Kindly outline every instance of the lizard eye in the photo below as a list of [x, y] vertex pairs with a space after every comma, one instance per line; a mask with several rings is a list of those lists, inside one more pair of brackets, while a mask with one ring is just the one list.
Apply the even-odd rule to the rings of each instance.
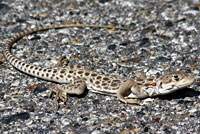
[[179, 79], [178, 75], [174, 75], [173, 78], [175, 81], [179, 81]]

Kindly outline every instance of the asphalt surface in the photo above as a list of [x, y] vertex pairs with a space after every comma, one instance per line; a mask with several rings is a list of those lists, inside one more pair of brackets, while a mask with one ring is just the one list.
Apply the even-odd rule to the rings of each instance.
[[[96, 0], [98, 1], [86, 0], [67, 1], [61, 0], [48, 0], [44, 1], [40, 0], [4, 0], [0, 2], [0, 113], [0, 133], [32, 133], [45, 134], [49, 133], [70, 134], [116, 134], [145, 133], [178, 134], [189, 133], [198, 134], [200, 131], [200, 97], [199, 80], [200, 50], [200, 5], [198, 0], [184, 0], [180, 1], [168, 0], [146, 0], [134, 1], [128, 0], [124, 1], [120, 0]], [[168, 95], [140, 100], [139, 101], [140, 105], [132, 105], [123, 103], [113, 96], [97, 94], [86, 91], [82, 96], [70, 95], [66, 103], [60, 102], [60, 108], [56, 110], [56, 105], [54, 100], [55, 94], [50, 99], [48, 96], [52, 83], [26, 75], [11, 66], [5, 59], [3, 55], [4, 42], [11, 36], [28, 28], [50, 24], [72, 24], [77, 23], [99, 25], [109, 25], [121, 27], [127, 27], [131, 30], [118, 30], [112, 29], [74, 28], [55, 30], [47, 30], [29, 35], [18, 41], [13, 47], [12, 52], [19, 58], [28, 63], [40, 66], [50, 67], [55, 66], [61, 56], [65, 56], [69, 65], [76, 64], [90, 66], [92, 70], [102, 73], [111, 74], [127, 77], [134, 76], [136, 72], [143, 72], [148, 75], [161, 75], [176, 71], [183, 70], [187, 73], [194, 76], [197, 81], [189, 87]]]

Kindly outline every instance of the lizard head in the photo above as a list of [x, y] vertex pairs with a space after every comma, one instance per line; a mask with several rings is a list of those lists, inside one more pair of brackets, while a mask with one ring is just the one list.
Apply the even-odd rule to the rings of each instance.
[[[194, 77], [193, 77], [189, 75], [184, 72], [180, 71], [176, 71], [178, 72], [174, 72], [166, 75], [160, 76], [161, 77], [157, 78], [157, 82], [155, 84], [156, 87], [159, 94], [159, 95], [163, 95], [171, 93], [178, 90], [186, 87], [194, 83], [195, 81]], [[155, 94], [156, 96], [156, 93], [152, 93]]]
[[128, 98], [142, 98], [151, 97], [159, 95], [164, 95], [169, 94], [178, 90], [186, 87], [194, 83], [195, 79], [191, 76], [181, 71], [176, 71], [178, 72], [169, 73], [171, 74], [162, 75], [156, 78], [154, 77], [147, 77], [144, 75], [140, 75], [135, 78], [135, 80], [136, 84], [131, 86], [131, 92], [128, 96]]
[[178, 90], [186, 87], [194, 83], [195, 79], [191, 76], [181, 71], [177, 71], [179, 72], [174, 72], [169, 74], [163, 75], [159, 77], [155, 78], [156, 77], [147, 77], [144, 75], [139, 75], [137, 76], [133, 79], [129, 79], [124, 82], [124, 84], [122, 84], [117, 92], [117, 95], [120, 100], [126, 103], [132, 103], [133, 98], [142, 98], [151, 97], [159, 95], [165, 95], [174, 92]]

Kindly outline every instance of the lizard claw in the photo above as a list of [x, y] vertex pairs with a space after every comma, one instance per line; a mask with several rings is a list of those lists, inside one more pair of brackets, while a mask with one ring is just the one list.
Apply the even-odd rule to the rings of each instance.
[[60, 90], [58, 86], [55, 85], [57, 84], [54, 84], [50, 91], [49, 95], [48, 95], [50, 98], [54, 91], [56, 93], [55, 100], [56, 106], [58, 110], [59, 104], [59, 99], [63, 101], [65, 103], [67, 100], [67, 93], [63, 92], [61, 89]]

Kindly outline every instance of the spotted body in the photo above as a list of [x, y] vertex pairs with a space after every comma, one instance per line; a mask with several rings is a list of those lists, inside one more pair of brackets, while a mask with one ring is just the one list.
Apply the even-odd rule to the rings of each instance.
[[[83, 93], [86, 88], [94, 92], [117, 95], [118, 99], [125, 103], [136, 103], [135, 99], [142, 98], [150, 97], [160, 95], [168, 94], [185, 87], [191, 85], [194, 81], [194, 77], [190, 76], [183, 72], [176, 72], [158, 77], [148, 77], [141, 73], [131, 78], [121, 77], [114, 76], [110, 75], [101, 74], [90, 70], [89, 67], [80, 66], [74, 65], [75, 66], [60, 67], [56, 67], [49, 69], [29, 64], [26, 63], [18, 59], [12, 54], [10, 50], [15, 42], [20, 39], [26, 35], [39, 31], [50, 29], [64, 28], [73, 27], [81, 27], [104, 28], [114, 28], [110, 26], [83, 25], [74, 25], [54, 25], [38, 27], [31, 29], [26, 30], [17, 34], [9, 39], [5, 44], [5, 49], [4, 54], [7, 59], [14, 67], [27, 74], [46, 80], [51, 81], [56, 83], [52, 88], [50, 94], [53, 92], [56, 92], [56, 103], [59, 98], [65, 102], [67, 98], [67, 94], [75, 94], [79, 95]], [[113, 27], [116, 29], [126, 29], [128, 28]]]

